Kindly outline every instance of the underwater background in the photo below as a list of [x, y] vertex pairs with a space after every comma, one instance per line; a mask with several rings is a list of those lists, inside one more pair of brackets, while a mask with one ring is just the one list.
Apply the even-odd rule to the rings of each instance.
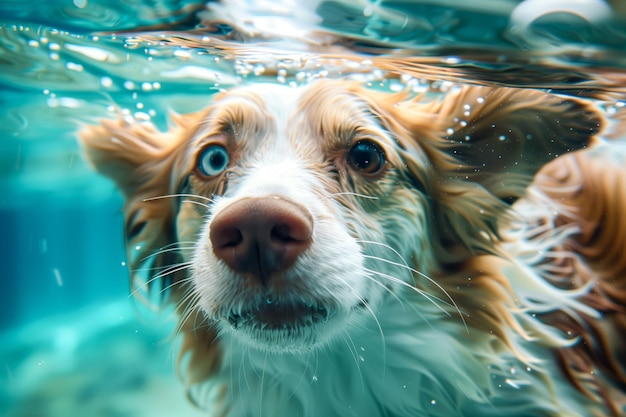
[[[90, 0], [4, 0], [0, 1], [0, 393], [0, 415], [15, 417], [142, 416], [201, 415], [185, 399], [183, 387], [175, 373], [175, 345], [171, 337], [175, 322], [170, 312], [152, 312], [130, 296], [122, 232], [121, 197], [108, 181], [94, 173], [83, 160], [75, 134], [82, 124], [120, 116], [149, 121], [165, 130], [168, 111], [183, 113], [206, 107], [214, 93], [242, 83], [269, 82], [296, 86], [317, 78], [350, 78], [388, 91], [424, 91], [437, 84], [439, 91], [464, 83], [544, 89], [591, 99], [613, 120], [626, 119], [626, 1], [497, 0], [297, 1]], [[615, 130], [606, 133], [618, 138], [626, 133]]]

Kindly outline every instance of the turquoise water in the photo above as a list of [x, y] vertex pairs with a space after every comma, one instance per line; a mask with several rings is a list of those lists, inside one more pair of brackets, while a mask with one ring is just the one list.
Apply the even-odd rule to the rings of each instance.
[[426, 1], [201, 2], [197, 1], [3, 0], [0, 5], [0, 214], [2, 285], [0, 292], [0, 414], [14, 416], [122, 416], [195, 414], [184, 400], [182, 386], [175, 379], [171, 341], [167, 339], [174, 324], [172, 318], [143, 311], [129, 296], [121, 229], [121, 199], [110, 183], [92, 172], [83, 160], [74, 134], [81, 124], [122, 114], [165, 127], [168, 111], [187, 112], [203, 108], [216, 92], [246, 82], [267, 81], [284, 84], [303, 84], [316, 77], [349, 78], [394, 91], [412, 87], [416, 92], [433, 83], [472, 83], [549, 89], [594, 98], [610, 117], [623, 117], [626, 71], [626, 8], [618, 2], [588, 1], [554, 9], [548, 1], [485, 0], [468, 2]]

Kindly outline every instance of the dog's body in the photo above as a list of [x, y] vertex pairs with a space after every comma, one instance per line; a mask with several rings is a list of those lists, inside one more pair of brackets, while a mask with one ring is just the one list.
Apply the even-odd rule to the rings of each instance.
[[[624, 406], [623, 341], [626, 262], [626, 229], [619, 206], [607, 204], [599, 211], [580, 202], [582, 197], [626, 202], [622, 163], [605, 164], [600, 150], [576, 152], [550, 163], [558, 155], [590, 146], [602, 123], [600, 113], [582, 102], [534, 91], [469, 87], [448, 94], [443, 100], [424, 104], [339, 81], [320, 81], [304, 88], [258, 85], [226, 92], [210, 107], [193, 115], [177, 116], [177, 128], [164, 134], [147, 125], [118, 121], [87, 128], [81, 135], [90, 159], [101, 172], [115, 180], [125, 196], [126, 235], [131, 263], [137, 269], [147, 258], [159, 272], [149, 283], [161, 283], [181, 311], [182, 354], [193, 397], [217, 416], [575, 416], [620, 415]], [[589, 163], [597, 182], [588, 184], [572, 174]], [[530, 189], [525, 192], [538, 171], [547, 164]]]

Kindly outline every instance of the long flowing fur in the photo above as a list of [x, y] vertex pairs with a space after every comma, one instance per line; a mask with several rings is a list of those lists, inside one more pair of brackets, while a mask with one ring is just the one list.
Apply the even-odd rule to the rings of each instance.
[[[80, 134], [88, 157], [99, 171], [114, 180], [125, 197], [126, 238], [134, 292], [155, 288], [179, 310], [180, 366], [194, 401], [217, 416], [619, 416], [624, 410], [624, 345], [626, 289], [626, 222], [621, 212], [626, 200], [623, 159], [610, 159], [611, 146], [598, 144], [603, 121], [598, 111], [584, 101], [528, 90], [466, 86], [433, 100], [367, 90], [354, 83], [324, 80], [302, 88], [255, 85], [216, 96], [212, 105], [193, 115], [174, 116], [175, 126], [165, 134], [146, 124], [120, 119], [85, 128]], [[213, 254], [208, 234], [213, 218], [239, 199], [277, 194], [307, 206], [315, 220], [315, 240], [288, 274], [291, 288], [253, 290]], [[229, 327], [223, 312], [263, 302], [268, 293], [287, 303], [307, 298], [334, 310], [328, 323], [272, 336], [271, 347]], [[348, 154], [355, 141], [375, 141], [384, 152], [385, 164], [377, 173], [364, 173], [350, 166]], [[207, 178], [196, 168], [200, 151], [215, 143], [228, 149], [231, 165], [221, 174]], [[321, 341], [307, 349], [305, 339]]]

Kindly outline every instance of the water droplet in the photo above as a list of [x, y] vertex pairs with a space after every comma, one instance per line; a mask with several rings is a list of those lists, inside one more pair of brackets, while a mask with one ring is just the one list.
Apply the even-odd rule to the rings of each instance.
[[75, 63], [71, 62], [67, 62], [65, 66], [69, 70], [80, 72], [84, 71], [84, 67], [80, 64]]
[[478, 97], [476, 100], [477, 102], [481, 104], [484, 103], [484, 98], [482, 97]]
[[446, 131], [446, 132], [448, 135], [452, 135], [454, 133], [454, 129], [452, 128], [448, 128]]
[[431, 400], [431, 405], [436, 405], [436, 400], [432, 399], [434, 400]]
[[141, 251], [141, 245], [136, 245], [135, 248], [135, 250], [139, 251], [140, 249]]
[[507, 137], [504, 135], [500, 135], [498, 139], [501, 141], [506, 141]]
[[47, 248], [48, 250], [47, 244], [47, 240], [45, 239], [40, 239], [39, 244], [39, 250], [41, 254], [47, 253]]
[[57, 268], [53, 268], [53, 273], [55, 277], [56, 282], [59, 287], [62, 287], [63, 285], [62, 277], [61, 276], [60, 272]]

